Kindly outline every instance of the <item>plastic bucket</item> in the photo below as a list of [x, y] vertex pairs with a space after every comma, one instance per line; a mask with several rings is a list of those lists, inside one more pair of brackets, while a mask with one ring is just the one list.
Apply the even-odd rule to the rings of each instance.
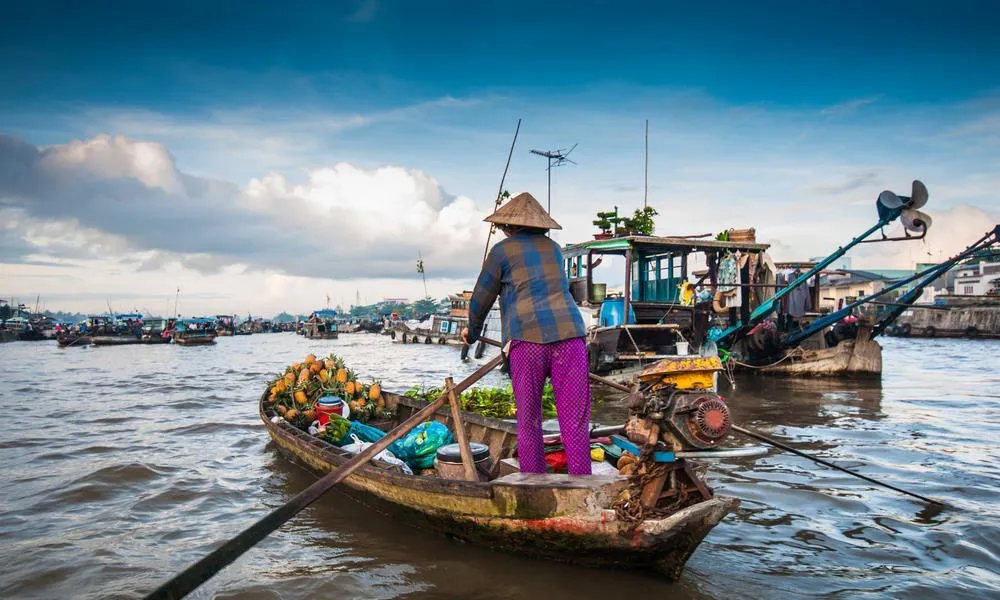
[[330, 415], [336, 414], [347, 419], [350, 410], [346, 403], [339, 397], [330, 396], [326, 396], [319, 399], [316, 406], [317, 417], [321, 426], [326, 425], [330, 419]]
[[676, 354], [679, 356], [687, 356], [689, 353], [689, 343], [686, 341], [677, 341], [676, 344]]
[[[624, 324], [624, 298], [607, 299], [601, 304], [599, 320], [599, 326], [604, 327], [614, 327]], [[630, 305], [628, 323], [633, 324], [636, 322], [634, 312]]]

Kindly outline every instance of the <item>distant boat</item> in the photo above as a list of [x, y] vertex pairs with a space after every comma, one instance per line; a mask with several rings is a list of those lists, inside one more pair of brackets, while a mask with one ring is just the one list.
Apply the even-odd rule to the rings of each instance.
[[216, 315], [216, 329], [218, 336], [231, 336], [235, 334], [236, 330], [236, 320], [234, 315]]
[[322, 309], [313, 312], [303, 326], [302, 330], [305, 337], [311, 339], [337, 339], [338, 335], [337, 314], [337, 310], [327, 309]]
[[215, 320], [207, 318], [192, 318], [190, 319], [182, 319], [178, 321], [173, 333], [173, 341], [178, 344], [183, 345], [205, 345], [214, 344], [217, 333], [215, 329]]
[[140, 336], [141, 343], [146, 344], [165, 344], [171, 342], [174, 328], [176, 323], [175, 319], [152, 318], [154, 319], [147, 319], [141, 329]]
[[115, 314], [112, 319], [105, 318], [102, 325], [92, 335], [91, 343], [95, 346], [106, 346], [140, 344], [142, 335], [143, 315], [138, 313], [128, 313], [126, 314]]

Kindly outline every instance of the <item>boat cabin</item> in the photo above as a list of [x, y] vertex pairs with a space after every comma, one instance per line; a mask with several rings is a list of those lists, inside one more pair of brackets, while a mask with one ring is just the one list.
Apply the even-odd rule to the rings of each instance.
[[332, 309], [322, 309], [313, 312], [303, 326], [303, 335], [308, 338], [320, 338], [333, 339], [338, 338], [337, 311]]
[[468, 319], [469, 315], [469, 310], [473, 292], [468, 290], [465, 290], [460, 294], [448, 296], [449, 301], [451, 306], [449, 315], [453, 317], [463, 317]]
[[447, 341], [457, 340], [463, 328], [468, 327], [469, 319], [469, 309], [473, 292], [466, 290], [461, 293], [448, 296], [450, 308], [447, 314], [438, 314], [432, 315], [431, 329], [432, 333], [443, 336], [448, 336]]
[[[751, 308], [751, 290], [755, 285], [755, 271], [769, 245], [751, 241], [726, 241], [693, 237], [665, 237], [629, 235], [610, 239], [599, 239], [566, 246], [563, 251], [570, 290], [589, 325], [588, 343], [591, 371], [602, 372], [639, 367], [645, 362], [700, 349], [710, 328], [735, 322]], [[619, 293], [608, 293], [608, 285], [595, 270], [605, 257], [624, 257], [624, 284]], [[704, 274], [693, 278], [695, 264], [705, 264]]]
[[201, 317], [181, 319], [176, 322], [176, 329], [179, 331], [194, 332], [210, 331], [214, 333], [215, 331], [215, 319]]

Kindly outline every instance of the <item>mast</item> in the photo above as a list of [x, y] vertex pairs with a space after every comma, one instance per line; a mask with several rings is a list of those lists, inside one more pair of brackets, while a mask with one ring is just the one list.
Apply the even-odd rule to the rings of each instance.
[[425, 294], [424, 298], [428, 300], [429, 296], [427, 291], [426, 280], [424, 265], [420, 252], [418, 251], [417, 271], [422, 277]]

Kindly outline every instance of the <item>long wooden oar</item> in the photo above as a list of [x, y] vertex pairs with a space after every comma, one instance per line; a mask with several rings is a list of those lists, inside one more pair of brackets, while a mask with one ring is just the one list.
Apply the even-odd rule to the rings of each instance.
[[[921, 500], [925, 502], [943, 507], [950, 508], [946, 503], [923, 496], [861, 474], [827, 461], [810, 455], [761, 434], [733, 424], [730, 428], [737, 432], [780, 449], [803, 457], [825, 466], [851, 475], [875, 484]], [[617, 390], [627, 393], [632, 393], [631, 388], [590, 372], [589, 379]], [[479, 338], [488, 344], [499, 346], [498, 342], [485, 338]]]
[[[173, 600], [181, 598], [188, 594], [235, 560], [244, 553], [369, 461], [395, 441], [423, 422], [448, 401], [451, 394], [441, 394], [438, 399], [412, 415], [405, 421], [369, 447], [320, 479], [260, 520], [146, 596], [146, 600]], [[471, 375], [454, 386], [450, 390], [456, 397], [502, 362], [501, 354], [486, 363]]]

